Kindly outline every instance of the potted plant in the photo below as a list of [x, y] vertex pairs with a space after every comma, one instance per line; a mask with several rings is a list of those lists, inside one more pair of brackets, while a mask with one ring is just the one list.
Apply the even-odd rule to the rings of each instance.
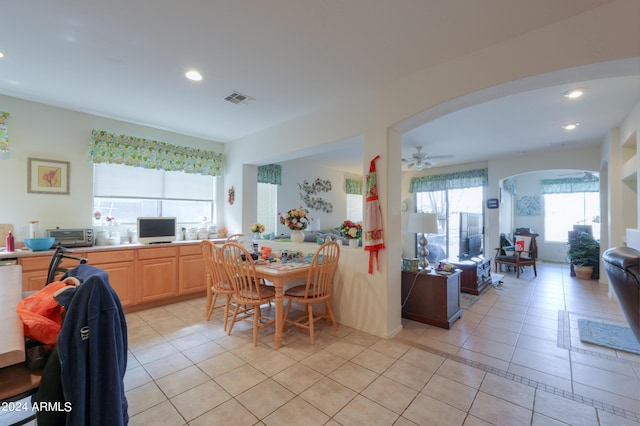
[[577, 277], [581, 279], [590, 279], [593, 274], [593, 269], [599, 264], [600, 256], [600, 246], [598, 241], [589, 233], [582, 232], [570, 241], [567, 254], [570, 261], [574, 266], [574, 269]]

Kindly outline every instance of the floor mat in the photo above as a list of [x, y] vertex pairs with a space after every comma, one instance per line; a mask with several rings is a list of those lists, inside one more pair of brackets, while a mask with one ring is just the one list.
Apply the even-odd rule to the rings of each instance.
[[592, 321], [583, 319], [579, 319], [578, 324], [580, 339], [583, 342], [618, 350], [636, 354], [640, 354], [640, 346], [633, 333], [630, 328], [615, 325], [602, 322]]

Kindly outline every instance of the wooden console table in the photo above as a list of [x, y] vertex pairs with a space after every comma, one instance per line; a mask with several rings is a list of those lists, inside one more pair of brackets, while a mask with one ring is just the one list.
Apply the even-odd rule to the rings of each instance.
[[455, 272], [450, 275], [440, 275], [433, 272], [427, 273], [402, 271], [401, 290], [403, 306], [402, 311], [402, 317], [443, 328], [449, 329], [456, 320], [462, 316], [459, 299], [460, 293], [460, 272]]
[[460, 288], [462, 292], [470, 293], [478, 296], [484, 288], [492, 283], [491, 272], [491, 258], [478, 258], [474, 257], [469, 260], [461, 261], [456, 261], [450, 262], [457, 268], [462, 270], [460, 281], [461, 281]]

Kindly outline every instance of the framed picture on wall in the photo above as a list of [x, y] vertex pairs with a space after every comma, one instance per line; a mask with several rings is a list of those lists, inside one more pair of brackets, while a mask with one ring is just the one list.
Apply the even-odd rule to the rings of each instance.
[[28, 158], [28, 193], [53, 194], [69, 194], [69, 183], [70, 167], [69, 162], [62, 161]]

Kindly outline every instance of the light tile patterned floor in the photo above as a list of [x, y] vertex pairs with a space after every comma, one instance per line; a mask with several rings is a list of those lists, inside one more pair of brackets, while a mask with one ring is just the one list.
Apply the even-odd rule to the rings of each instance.
[[539, 264], [537, 279], [528, 267], [520, 279], [506, 272], [503, 286], [492, 288], [462, 314], [450, 331], [403, 319], [404, 330], [390, 341], [343, 326], [337, 331], [323, 324], [313, 347], [308, 342], [308, 335], [296, 329], [287, 330], [283, 349], [273, 349], [273, 328], [261, 330], [258, 348], [252, 346], [250, 327], [237, 325], [230, 337], [223, 332], [219, 308], [210, 322], [205, 321], [204, 298], [127, 315], [130, 357], [125, 377], [131, 425], [257, 425], [488, 425], [638, 425], [640, 421], [640, 356], [580, 343], [577, 330], [577, 318], [595, 318], [626, 326], [616, 301], [607, 294], [607, 287], [595, 281], [581, 281], [570, 277], [567, 265]]
[[[581, 343], [576, 323], [581, 317], [626, 325], [615, 300], [609, 297], [606, 286], [593, 281], [580, 281], [569, 277], [568, 265], [540, 264], [537, 278], [528, 270], [518, 280], [507, 272], [502, 287], [492, 288], [467, 309], [450, 331], [403, 319], [404, 330], [392, 340], [383, 339], [343, 326], [337, 332], [323, 324], [314, 347], [308, 344], [308, 335], [294, 328], [287, 332], [283, 349], [273, 350], [273, 328], [261, 331], [259, 347], [253, 347], [250, 328], [239, 324], [230, 338], [223, 332], [220, 309], [209, 322], [205, 321], [204, 298], [127, 315], [130, 353], [126, 381], [131, 425], [255, 425], [489, 425], [640, 425], [640, 356]], [[267, 316], [274, 310], [264, 309]]]

